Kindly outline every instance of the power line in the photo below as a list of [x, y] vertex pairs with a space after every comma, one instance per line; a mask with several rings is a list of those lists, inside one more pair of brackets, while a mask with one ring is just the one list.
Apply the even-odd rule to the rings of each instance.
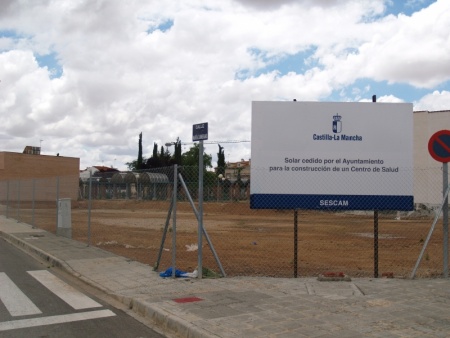
[[228, 143], [245, 143], [250, 142], [252, 141], [244, 140], [230, 140], [228, 141], [204, 141], [205, 144], [211, 144]]
[[[207, 144], [217, 144], [234, 143], [248, 143], [252, 141], [244, 140], [229, 140], [227, 141], [205, 141], [202, 143]], [[199, 142], [181, 142], [182, 145], [187, 144], [194, 144]]]

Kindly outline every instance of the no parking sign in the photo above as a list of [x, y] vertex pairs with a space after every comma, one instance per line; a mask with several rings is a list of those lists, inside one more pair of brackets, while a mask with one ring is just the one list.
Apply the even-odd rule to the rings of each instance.
[[442, 130], [433, 134], [430, 138], [428, 145], [428, 149], [431, 156], [437, 161], [443, 163], [442, 169], [443, 173], [443, 201], [434, 221], [421, 252], [411, 276], [414, 277], [416, 271], [424, 253], [441, 211], [442, 211], [443, 219], [443, 274], [445, 278], [448, 278], [448, 240], [449, 236], [448, 219], [448, 196], [450, 187], [448, 183], [448, 162], [450, 162], [450, 130]]
[[439, 162], [446, 163], [450, 162], [450, 130], [441, 130], [432, 135], [429, 141], [428, 145], [428, 149], [430, 154], [435, 160]]

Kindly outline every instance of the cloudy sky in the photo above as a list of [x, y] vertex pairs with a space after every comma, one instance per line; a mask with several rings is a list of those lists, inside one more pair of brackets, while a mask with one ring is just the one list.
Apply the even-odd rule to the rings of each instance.
[[[373, 94], [382, 102], [412, 102], [415, 110], [450, 110], [450, 0], [125, 0], [0, 0], [0, 128], [1, 151], [21, 152], [26, 145], [42, 146], [42, 154], [79, 157], [81, 169], [94, 165], [113, 166], [125, 171], [126, 163], [137, 158], [139, 133], [143, 132], [143, 156], [151, 157], [154, 141], [160, 146], [180, 137], [187, 151], [192, 145], [192, 124], [209, 122], [209, 141], [222, 141], [227, 162], [250, 158], [251, 120], [251, 101], [269, 101], [370, 101]], [[216, 162], [217, 144], [206, 144], [205, 149]], [[224, 141], [244, 141], [230, 144]]]

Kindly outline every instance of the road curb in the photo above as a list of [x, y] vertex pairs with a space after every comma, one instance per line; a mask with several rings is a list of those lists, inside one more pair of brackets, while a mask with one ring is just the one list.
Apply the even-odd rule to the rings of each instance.
[[0, 231], [0, 236], [8, 242], [13, 245], [30, 254], [30, 255], [34, 255], [38, 257], [51, 264], [52, 267], [57, 267], [66, 270], [77, 277], [79, 277], [65, 262], [49, 254], [27, 242], [26, 242], [19, 238], [13, 235]]
[[174, 315], [163, 309], [159, 308], [157, 304], [150, 304], [145, 302], [145, 300], [133, 299], [132, 301], [133, 311], [134, 311], [144, 317], [149, 319], [159, 327], [178, 336], [189, 338], [208, 338], [221, 337], [217, 335], [200, 328], [194, 324]]
[[0, 230], [0, 235], [4, 240], [32, 256], [35, 256], [48, 263], [53, 267], [59, 268], [77, 278], [81, 280], [88, 285], [97, 289], [124, 305], [134, 312], [150, 321], [161, 330], [167, 333], [188, 338], [213, 338], [218, 336], [208, 332], [160, 308], [156, 305], [150, 304], [142, 300], [118, 294], [87, 278], [79, 273], [64, 261], [53, 256], [25, 241], [13, 235]]

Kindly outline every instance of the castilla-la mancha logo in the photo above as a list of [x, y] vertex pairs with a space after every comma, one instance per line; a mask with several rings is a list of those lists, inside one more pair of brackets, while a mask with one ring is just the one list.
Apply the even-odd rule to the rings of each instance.
[[341, 121], [342, 117], [338, 114], [337, 114], [333, 116], [333, 118], [332, 129], [334, 133], [341, 133], [342, 129], [342, 123]]
[[347, 135], [342, 133], [342, 117], [338, 113], [333, 116], [332, 128], [333, 134], [328, 133], [318, 134], [313, 134], [312, 136], [313, 140], [318, 141], [362, 141], [363, 137], [357, 134], [353, 135]]

